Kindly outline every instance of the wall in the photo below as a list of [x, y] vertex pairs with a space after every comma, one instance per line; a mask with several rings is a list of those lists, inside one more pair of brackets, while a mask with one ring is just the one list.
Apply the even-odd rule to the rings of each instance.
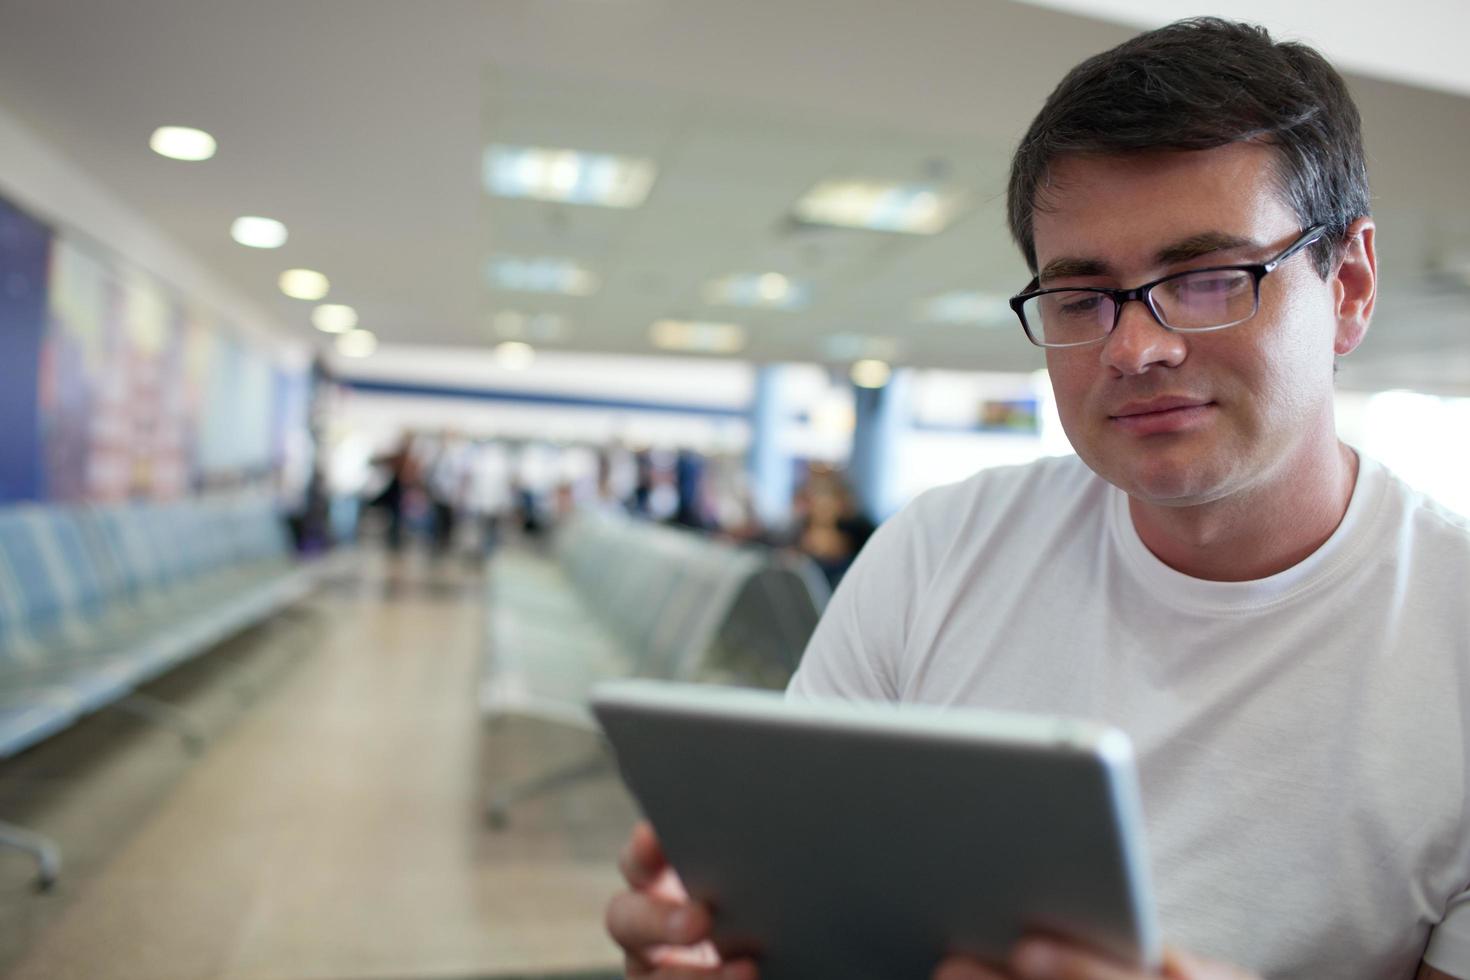
[[302, 451], [307, 389], [307, 348], [281, 339], [273, 325], [98, 183], [0, 109], [0, 305], [0, 496], [0, 500], [112, 500], [136, 497], [167, 499], [213, 485], [275, 481]]

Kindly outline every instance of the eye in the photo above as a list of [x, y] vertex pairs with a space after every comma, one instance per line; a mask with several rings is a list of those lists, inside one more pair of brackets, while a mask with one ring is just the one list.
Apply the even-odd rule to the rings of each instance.
[[1085, 317], [1090, 318], [1095, 316], [1105, 298], [1102, 294], [1088, 293], [1067, 294], [1067, 298], [1059, 302], [1059, 312], [1064, 316], [1081, 318]]
[[1185, 275], [1162, 284], [1171, 295], [1180, 299], [1211, 299], [1233, 295], [1248, 287], [1250, 276], [1238, 270], [1223, 270], [1219, 271]]

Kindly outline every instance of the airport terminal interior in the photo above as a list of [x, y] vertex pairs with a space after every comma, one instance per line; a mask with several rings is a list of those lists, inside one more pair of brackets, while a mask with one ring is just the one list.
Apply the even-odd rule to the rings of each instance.
[[875, 529], [917, 495], [984, 469], [1070, 453], [1040, 350], [1028, 342], [1008, 301], [1031, 277], [1005, 226], [1005, 180], [1016, 141], [1060, 77], [1077, 61], [1184, 14], [1222, 13], [1316, 45], [1342, 68], [1363, 115], [1381, 263], [1378, 308], [1366, 342], [1338, 365], [1336, 411], [1342, 437], [1454, 511], [1470, 516], [1470, 71], [1460, 49], [1470, 10], [1456, 0], [1404, 0], [1394, 21], [1325, 4], [1242, 0], [1221, 11], [1155, 0], [746, 0], [0, 0], [0, 976], [17, 980], [493, 980], [622, 977], [603, 909], [621, 881], [615, 859], [639, 813], [586, 706], [594, 683], [631, 676], [782, 689], [841, 576]]

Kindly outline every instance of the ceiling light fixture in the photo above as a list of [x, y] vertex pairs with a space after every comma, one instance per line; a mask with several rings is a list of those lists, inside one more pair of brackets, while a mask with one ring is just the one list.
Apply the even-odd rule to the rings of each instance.
[[370, 331], [361, 329], [355, 329], [336, 337], [336, 349], [343, 356], [354, 358], [364, 358], [372, 355], [378, 347], [377, 337]]
[[803, 308], [809, 304], [810, 290], [807, 284], [795, 281], [780, 273], [770, 272], [762, 274], [733, 274], [707, 283], [702, 294], [709, 304], [753, 308], [792, 310]]
[[290, 269], [282, 273], [279, 278], [279, 287], [284, 294], [292, 298], [309, 301], [317, 301], [326, 296], [330, 288], [330, 283], [326, 276], [313, 270], [303, 269]]
[[163, 126], [154, 130], [149, 139], [149, 146], [155, 152], [165, 157], [177, 160], [193, 162], [208, 160], [215, 155], [217, 148], [216, 140], [212, 135], [202, 130], [179, 126]]
[[318, 329], [326, 333], [343, 334], [354, 329], [360, 320], [354, 307], [341, 304], [323, 304], [314, 308], [311, 315], [311, 322]]
[[269, 218], [254, 216], [245, 216], [236, 219], [231, 226], [231, 236], [239, 244], [253, 248], [270, 249], [281, 247], [287, 241], [288, 233], [286, 226], [280, 222]]
[[961, 190], [928, 184], [907, 184], [859, 179], [838, 179], [820, 182], [798, 200], [793, 208], [796, 219], [805, 223], [890, 232], [927, 235], [938, 233], [948, 226], [965, 202], [966, 196]]
[[650, 339], [659, 349], [721, 354], [731, 354], [742, 350], [746, 343], [746, 330], [738, 324], [667, 319], [655, 322], [650, 328]]
[[508, 370], [515, 371], [525, 370], [534, 362], [536, 354], [534, 348], [524, 342], [514, 341], [507, 341], [497, 345], [493, 351], [493, 356], [498, 367]]
[[497, 196], [617, 208], [636, 208], [645, 201], [656, 175], [656, 167], [652, 159], [589, 153], [568, 149], [492, 144], [484, 152], [483, 179], [486, 190]]
[[853, 383], [859, 387], [872, 389], [881, 388], [888, 383], [892, 374], [890, 366], [884, 361], [873, 359], [864, 359], [856, 362], [852, 365], [850, 376]]
[[490, 260], [486, 267], [486, 280], [491, 286], [511, 291], [585, 296], [595, 292], [600, 284], [596, 275], [586, 268], [570, 260], [546, 257], [530, 258], [498, 257]]

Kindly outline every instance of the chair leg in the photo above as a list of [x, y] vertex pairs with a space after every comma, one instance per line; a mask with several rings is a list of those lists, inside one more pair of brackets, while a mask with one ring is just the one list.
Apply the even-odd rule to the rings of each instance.
[[38, 872], [36, 883], [38, 890], [45, 891], [53, 887], [59, 877], [61, 865], [61, 853], [58, 844], [48, 837], [12, 824], [0, 822], [0, 846], [21, 850], [33, 856], [37, 862]]
[[132, 714], [177, 733], [183, 741], [186, 749], [192, 754], [198, 754], [207, 742], [204, 730], [198, 721], [184, 709], [149, 695], [135, 692], [113, 703], [112, 707]]
[[509, 821], [509, 811], [515, 805], [525, 801], [550, 794], [560, 789], [612, 771], [611, 758], [606, 748], [600, 747], [592, 754], [546, 772], [534, 778], [499, 789], [492, 793], [487, 809], [487, 818], [492, 828], [497, 830], [504, 829]]

